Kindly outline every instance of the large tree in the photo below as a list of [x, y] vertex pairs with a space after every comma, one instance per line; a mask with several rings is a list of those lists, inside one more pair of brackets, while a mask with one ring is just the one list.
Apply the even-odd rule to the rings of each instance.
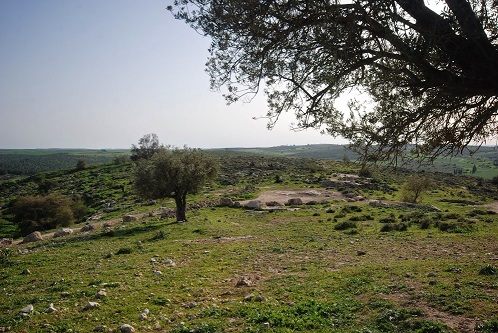
[[[281, 112], [295, 112], [298, 128], [317, 127], [332, 135], [345, 137], [360, 151], [372, 158], [395, 161], [408, 152], [416, 156], [433, 156], [460, 152], [471, 144], [481, 144], [497, 134], [498, 88], [498, 0], [447, 0], [443, 1], [395, 0], [178, 0], [169, 8], [175, 16], [212, 40], [207, 68], [213, 89], [224, 88], [228, 102], [250, 97], [264, 89], [268, 99], [269, 128], [273, 126]], [[351, 92], [361, 96], [350, 101], [346, 110], [337, 108], [337, 98]]]
[[164, 147], [156, 152], [150, 159], [142, 159], [137, 161], [135, 172], [134, 187], [138, 194], [146, 198], [153, 199], [167, 198], [168, 197], [174, 198], [176, 206], [176, 215], [177, 221], [186, 221], [187, 194], [196, 194], [208, 181], [213, 180], [217, 173], [218, 167], [215, 160], [198, 149], [194, 149], [186, 147], [182, 149], [177, 148], [171, 149]]

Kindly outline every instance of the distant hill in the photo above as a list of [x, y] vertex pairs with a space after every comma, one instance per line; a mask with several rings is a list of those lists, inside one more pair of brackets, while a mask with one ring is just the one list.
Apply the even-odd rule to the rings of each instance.
[[73, 169], [79, 160], [83, 160], [89, 165], [112, 162], [111, 161], [120, 156], [129, 156], [129, 150], [102, 150], [80, 149], [0, 149], [0, 176], [5, 175], [33, 175], [42, 172]]
[[285, 157], [310, 158], [333, 160], [342, 160], [346, 157], [351, 160], [356, 159], [358, 155], [348, 149], [347, 145], [327, 144], [312, 144], [308, 145], [286, 145], [271, 147], [240, 148], [213, 149], [208, 151], [242, 152], [256, 154], [260, 154]]

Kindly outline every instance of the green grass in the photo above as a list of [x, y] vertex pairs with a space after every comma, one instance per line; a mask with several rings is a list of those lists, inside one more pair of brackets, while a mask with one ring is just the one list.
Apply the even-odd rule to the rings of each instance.
[[[491, 222], [476, 222], [476, 229], [465, 234], [443, 232], [435, 228], [424, 230], [413, 224], [405, 232], [381, 233], [379, 218], [407, 213], [407, 209], [391, 208], [378, 209], [364, 203], [347, 206], [348, 214], [340, 220], [346, 221], [352, 216], [375, 213], [375, 220], [357, 221], [358, 234], [350, 235], [341, 230], [334, 230], [334, 223], [323, 219], [328, 206], [306, 207], [296, 211], [252, 212], [230, 208], [206, 208], [190, 213], [190, 222], [180, 224], [152, 217], [131, 223], [115, 225], [112, 233], [98, 230], [87, 235], [74, 234], [64, 239], [57, 239], [20, 247], [30, 249], [27, 254], [9, 253], [9, 264], [1, 268], [0, 286], [3, 290], [0, 327], [10, 326], [14, 331], [60, 331], [87, 332], [102, 324], [114, 329], [127, 322], [140, 331], [147, 331], [157, 324], [167, 331], [182, 332], [262, 331], [281, 332], [453, 332], [444, 321], [433, 320], [429, 312], [445, 313], [449, 316], [484, 323], [495, 315], [498, 281], [495, 275], [480, 274], [481, 268], [488, 264], [498, 230], [496, 218]], [[34, 304], [35, 312], [28, 317], [20, 316], [17, 311], [28, 304]], [[81, 310], [88, 301], [98, 301], [101, 307], [86, 311]], [[43, 312], [51, 302], [59, 311], [50, 315]], [[138, 317], [146, 308], [151, 310], [147, 320], [141, 322]], [[96, 293], [105, 288], [107, 297], [96, 300]], [[31, 275], [19, 274], [25, 269], [30, 269]]]
[[[124, 323], [134, 326], [137, 332], [161, 331], [176, 332], [458, 332], [460, 324], [470, 331], [493, 332], [497, 322], [498, 275], [496, 271], [496, 239], [498, 235], [498, 216], [484, 206], [496, 197], [497, 189], [488, 182], [480, 182], [475, 178], [435, 174], [436, 188], [425, 194], [420, 205], [405, 205], [394, 201], [406, 174], [374, 169], [374, 181], [363, 186], [340, 184], [330, 190], [371, 199], [381, 199], [381, 203], [347, 202], [345, 198], [331, 198], [329, 202], [295, 207], [291, 210], [246, 211], [242, 209], [210, 206], [187, 211], [188, 223], [179, 223], [153, 215], [131, 222], [114, 224], [110, 230], [98, 229], [86, 234], [78, 233], [33, 244], [11, 246], [0, 253], [0, 328], [10, 327], [11, 332], [90, 332], [100, 324], [116, 331]], [[345, 171], [355, 172], [354, 167], [334, 162], [243, 155], [219, 156], [224, 162], [216, 185], [188, 198], [188, 204], [215, 201], [222, 196], [251, 200], [264, 190], [321, 189], [321, 181]], [[1, 183], [2, 207], [20, 195], [38, 193], [42, 180], [53, 180], [57, 184], [51, 191], [65, 195], [75, 194], [85, 198], [93, 212], [102, 214], [102, 220], [174, 206], [170, 199], [151, 203], [143, 202], [132, 193], [130, 180], [131, 164], [93, 166], [80, 172], [59, 171]], [[13, 228], [2, 214], [0, 235], [10, 236]], [[27, 317], [18, 312], [30, 303], [36, 310]], [[82, 310], [89, 301], [101, 303], [96, 309]], [[52, 302], [58, 312], [44, 313]], [[150, 311], [145, 321], [138, 318], [145, 309]], [[99, 299], [96, 294], [103, 289], [108, 295]], [[253, 185], [257, 190], [245, 191], [246, 185]], [[284, 181], [275, 184], [277, 173]], [[102, 206], [113, 200], [112, 208]], [[392, 223], [390, 230], [381, 230]], [[22, 274], [28, 268], [31, 274]]]

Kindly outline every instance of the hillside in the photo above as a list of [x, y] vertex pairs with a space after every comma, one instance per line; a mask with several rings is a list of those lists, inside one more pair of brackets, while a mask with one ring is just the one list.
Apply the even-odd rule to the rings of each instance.
[[[498, 200], [498, 188], [489, 181], [464, 175], [422, 173], [434, 179], [434, 188], [424, 194], [421, 205], [399, 203], [400, 188], [410, 172], [405, 170], [371, 169], [371, 178], [358, 177], [358, 169], [352, 164], [320, 159], [288, 158], [229, 151], [215, 152], [221, 163], [221, 171], [215, 185], [188, 199], [188, 223], [176, 223], [172, 218], [161, 218], [160, 212], [173, 207], [171, 200], [151, 202], [141, 200], [131, 192], [131, 163], [98, 165], [79, 171], [71, 170], [50, 172], [0, 183], [2, 223], [0, 229], [5, 237], [14, 230], [5, 219], [10, 202], [20, 195], [39, 193], [48, 180], [52, 185], [50, 192], [84, 198], [90, 209], [96, 229], [86, 232], [79, 231], [85, 224], [75, 225], [71, 235], [56, 238], [47, 234], [43, 241], [0, 248], [0, 267], [0, 332], [55, 332], [126, 331], [125, 323], [138, 332], [495, 332], [498, 325], [498, 249], [496, 245], [498, 222], [494, 200]], [[217, 205], [223, 196], [242, 203], [260, 198], [264, 207], [254, 210]], [[123, 215], [136, 216], [136, 221], [122, 222]], [[288, 199], [298, 197], [304, 202], [289, 205]]]

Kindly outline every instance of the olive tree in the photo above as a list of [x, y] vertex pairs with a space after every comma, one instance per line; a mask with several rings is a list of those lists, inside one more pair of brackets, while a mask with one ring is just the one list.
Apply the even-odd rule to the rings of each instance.
[[136, 161], [142, 159], [149, 159], [157, 152], [161, 149], [162, 145], [160, 144], [158, 136], [153, 133], [144, 135], [142, 138], [140, 138], [138, 142], [138, 146], [133, 144], [131, 148], [131, 160]]
[[400, 190], [400, 196], [402, 201], [410, 203], [417, 203], [422, 197], [425, 192], [429, 190], [434, 187], [434, 182], [432, 178], [426, 175], [418, 174], [414, 174], [407, 177]]
[[150, 199], [157, 199], [169, 197], [174, 198], [176, 206], [176, 217], [177, 221], [186, 221], [187, 194], [196, 194], [208, 181], [213, 180], [217, 173], [218, 169], [217, 162], [211, 157], [207, 155], [200, 150], [186, 147], [182, 149], [177, 148], [171, 149], [163, 147], [149, 159], [144, 159], [137, 161], [134, 174], [134, 187], [140, 196]]
[[[268, 126], [272, 127], [282, 112], [294, 112], [298, 128], [318, 128], [327, 133], [349, 139], [352, 147], [367, 159], [396, 161], [408, 155], [431, 159], [441, 154], [457, 154], [473, 144], [481, 144], [498, 133], [498, 4], [496, 0], [348, 0], [264, 0], [177, 0], [168, 8], [175, 16], [212, 40], [207, 68], [213, 89], [223, 88], [228, 102], [251, 98], [264, 89], [268, 99]], [[348, 106], [341, 109], [335, 101], [349, 91], [357, 94], [349, 100]]]

